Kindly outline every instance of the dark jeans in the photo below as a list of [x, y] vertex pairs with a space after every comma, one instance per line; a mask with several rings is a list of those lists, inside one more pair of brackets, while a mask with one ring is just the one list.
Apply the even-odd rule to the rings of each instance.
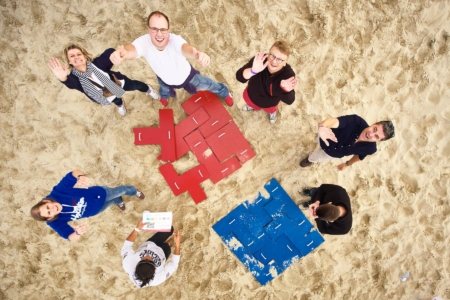
[[[145, 93], [149, 90], [149, 86], [141, 81], [129, 79], [129, 78], [122, 74], [124, 78], [124, 84], [123, 89], [126, 91], [133, 91], [138, 90]], [[118, 106], [122, 106], [124, 101], [120, 98], [116, 98], [111, 102]]]
[[173, 234], [174, 230], [173, 225], [170, 232], [158, 232], [151, 237], [151, 238], [147, 240], [150, 241], [154, 243], [159, 247], [163, 249], [166, 259], [168, 259], [168, 258], [171, 253], [171, 248], [165, 241]]

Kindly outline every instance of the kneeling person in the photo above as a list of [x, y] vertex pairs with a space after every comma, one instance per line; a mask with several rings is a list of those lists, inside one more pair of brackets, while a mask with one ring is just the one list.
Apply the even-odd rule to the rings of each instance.
[[[162, 283], [170, 277], [177, 270], [180, 259], [180, 244], [181, 238], [179, 230], [172, 228], [171, 232], [158, 232], [139, 247], [136, 252], [132, 248], [138, 234], [145, 225], [141, 219], [136, 227], [126, 240], [121, 250], [122, 260], [122, 265], [124, 269], [129, 276], [131, 280], [136, 286], [141, 288], [149, 286], [156, 286]], [[166, 264], [166, 261], [171, 253], [171, 242], [165, 242], [172, 234], [175, 245], [175, 249], [171, 261]]]
[[308, 209], [311, 216], [315, 219], [318, 229], [322, 234], [339, 235], [343, 235], [348, 233], [352, 226], [352, 214], [350, 200], [348, 195], [344, 188], [331, 184], [322, 184], [319, 188], [305, 189], [303, 190], [303, 194], [311, 196], [311, 200], [305, 205], [309, 204]]

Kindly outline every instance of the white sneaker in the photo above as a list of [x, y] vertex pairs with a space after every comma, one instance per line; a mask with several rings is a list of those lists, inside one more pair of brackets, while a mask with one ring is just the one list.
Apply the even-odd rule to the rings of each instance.
[[159, 100], [160, 98], [160, 97], [157, 91], [153, 89], [150, 85], [148, 85], [149, 89], [146, 93], [147, 95], [152, 97], [155, 100]]
[[118, 107], [118, 112], [121, 116], [125, 116], [127, 111], [125, 105], [123, 104], [122, 106]]
[[275, 112], [270, 114], [269, 115], [269, 120], [272, 125], [276, 122], [277, 118], [277, 112]]
[[247, 106], [245, 106], [241, 109], [244, 111], [253, 111], [255, 110], [251, 107], [246, 105]]

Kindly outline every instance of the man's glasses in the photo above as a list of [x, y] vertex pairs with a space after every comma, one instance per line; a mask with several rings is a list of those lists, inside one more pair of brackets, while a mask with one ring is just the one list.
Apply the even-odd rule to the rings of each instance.
[[286, 60], [284, 58], [284, 60], [280, 58], [277, 57], [271, 53], [270, 52], [269, 56], [271, 60], [274, 60], [278, 63], [282, 63]]
[[157, 33], [158, 31], [162, 34], [167, 34], [169, 30], [168, 28], [161, 28], [149, 27], [150, 31], [153, 33]]

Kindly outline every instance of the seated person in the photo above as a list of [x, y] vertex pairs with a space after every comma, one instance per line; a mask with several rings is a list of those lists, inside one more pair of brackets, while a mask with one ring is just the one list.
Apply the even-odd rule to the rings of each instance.
[[323, 234], [338, 235], [348, 234], [352, 226], [352, 216], [350, 200], [348, 195], [344, 188], [331, 184], [323, 184], [318, 188], [304, 189], [302, 193], [311, 197], [311, 200], [302, 204], [304, 208], [308, 207], [308, 211], [315, 220], [319, 231]]
[[[137, 287], [142, 288], [150, 286], [156, 286], [161, 284], [165, 281], [177, 270], [180, 259], [180, 250], [181, 236], [179, 230], [172, 227], [171, 232], [158, 232], [151, 237], [145, 242], [138, 247], [136, 251], [132, 249], [139, 232], [144, 230], [145, 224], [141, 219], [135, 228], [130, 234], [125, 241], [121, 250], [123, 268], [128, 275], [130, 279]], [[171, 245], [175, 242], [175, 248], [171, 260], [168, 262], [169, 255], [171, 254]], [[172, 235], [174, 240], [169, 240]]]

